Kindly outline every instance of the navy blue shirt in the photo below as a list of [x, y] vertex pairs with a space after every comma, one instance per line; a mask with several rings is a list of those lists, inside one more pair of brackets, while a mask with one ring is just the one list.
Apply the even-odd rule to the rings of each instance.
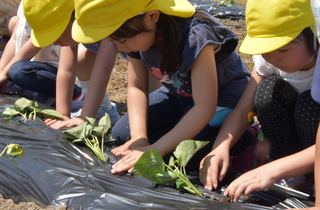
[[161, 55], [161, 46], [152, 47], [146, 51], [142, 51], [135, 53], [130, 52], [128, 55], [137, 59], [141, 59], [146, 68], [154, 74], [166, 88], [170, 91], [185, 97], [192, 97], [192, 89], [190, 71], [195, 61], [204, 48], [208, 45], [220, 46], [220, 50], [215, 53], [218, 79], [218, 106], [229, 107], [234, 107], [237, 103], [248, 82], [250, 75], [250, 73], [241, 60], [238, 54], [234, 51], [238, 43], [238, 38], [233, 32], [224, 26], [215, 18], [208, 14], [206, 14], [218, 24], [210, 24], [197, 18], [189, 18], [183, 29], [184, 33], [183, 39], [184, 45], [182, 54], [181, 63], [176, 67], [176, 71], [170, 74], [161, 73], [160, 69]]

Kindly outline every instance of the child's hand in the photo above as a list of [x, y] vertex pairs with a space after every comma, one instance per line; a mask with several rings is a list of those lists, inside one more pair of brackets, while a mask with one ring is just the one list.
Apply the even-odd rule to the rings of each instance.
[[139, 147], [134, 150], [130, 151], [128, 151], [128, 154], [121, 159], [112, 166], [112, 168], [111, 173], [114, 174], [127, 171], [130, 173], [136, 162], [137, 162], [144, 152], [151, 149], [150, 146], [146, 146], [142, 147]]
[[52, 125], [59, 121], [71, 119], [69, 117], [65, 116], [64, 115], [62, 119], [48, 118], [44, 119], [44, 122], [46, 125], [51, 127], [51, 125]]
[[144, 146], [148, 146], [149, 144], [148, 140], [146, 139], [141, 138], [141, 139], [134, 140], [132, 139], [124, 144], [111, 150], [112, 153], [116, 156], [123, 156], [127, 155], [130, 151], [136, 148]]
[[220, 183], [225, 176], [226, 175], [229, 164], [229, 154], [226, 150], [223, 152], [219, 152], [214, 150], [204, 157], [200, 163], [199, 177], [201, 182], [207, 190], [211, 190], [218, 187], [218, 180]]
[[0, 93], [5, 93], [6, 91], [6, 86], [9, 79], [8, 75], [3, 73], [0, 73]]
[[58, 129], [67, 128], [75, 127], [84, 123], [85, 122], [87, 121], [82, 118], [76, 117], [71, 119], [68, 117], [66, 117], [64, 116], [63, 120], [51, 119], [47, 119], [43, 122], [47, 125], [54, 129]]
[[228, 195], [234, 198], [235, 203], [239, 200], [239, 196], [243, 193], [248, 196], [250, 193], [256, 190], [262, 190], [266, 189], [275, 183], [278, 179], [272, 177], [276, 177], [272, 174], [273, 169], [268, 166], [272, 166], [270, 164], [268, 165], [264, 165], [253, 170], [247, 172], [242, 175], [236, 179], [229, 185], [225, 191], [224, 195], [226, 196]]

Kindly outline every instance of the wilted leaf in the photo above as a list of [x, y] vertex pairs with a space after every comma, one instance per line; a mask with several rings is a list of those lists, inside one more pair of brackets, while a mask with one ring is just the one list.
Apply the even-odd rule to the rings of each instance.
[[7, 154], [8, 154], [12, 156], [16, 156], [22, 153], [22, 147], [18, 144], [8, 144], [7, 147]]

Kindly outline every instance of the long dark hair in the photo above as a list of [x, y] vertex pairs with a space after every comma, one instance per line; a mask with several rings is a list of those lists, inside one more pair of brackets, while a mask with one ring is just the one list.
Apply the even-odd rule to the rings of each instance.
[[[185, 26], [191, 22], [188, 18], [182, 18], [174, 16], [167, 15], [160, 12], [159, 19], [156, 26], [156, 40], [155, 45], [162, 45], [161, 51], [162, 59], [160, 64], [160, 68], [162, 72], [169, 74], [175, 71], [177, 66], [181, 61], [181, 56], [184, 44], [184, 40], [182, 38], [184, 34], [190, 31], [183, 31], [184, 28], [190, 28]], [[131, 38], [135, 36], [140, 33], [146, 32], [150, 31], [143, 25], [143, 14], [134, 17], [128, 20], [117, 30], [108, 37], [121, 42], [121, 39]], [[209, 22], [212, 24], [217, 24], [206, 16], [204, 11], [197, 10], [193, 18], [198, 18], [202, 21]]]

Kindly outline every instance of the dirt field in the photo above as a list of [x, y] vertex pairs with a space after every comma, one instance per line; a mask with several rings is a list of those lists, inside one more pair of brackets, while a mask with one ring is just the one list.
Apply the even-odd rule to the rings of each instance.
[[[126, 61], [120, 58], [119, 57], [116, 64], [109, 83], [108, 89], [109, 95], [112, 101], [116, 102], [118, 106], [118, 111], [122, 114], [126, 112], [126, 104], [127, 82], [126, 65]], [[16, 204], [10, 199], [5, 199], [0, 194], [0, 209], [21, 210], [40, 210], [44, 209], [40, 207], [33, 202], [25, 202]], [[237, 20], [223, 19], [220, 21], [236, 33], [240, 40], [239, 45], [246, 34], [245, 24], [245, 20]], [[250, 71], [253, 65], [252, 63], [251, 56], [245, 55], [241, 55], [241, 57], [246, 64]], [[61, 206], [55, 210], [63, 210], [67, 208], [65, 206]], [[55, 209], [49, 207], [45, 209]]]

